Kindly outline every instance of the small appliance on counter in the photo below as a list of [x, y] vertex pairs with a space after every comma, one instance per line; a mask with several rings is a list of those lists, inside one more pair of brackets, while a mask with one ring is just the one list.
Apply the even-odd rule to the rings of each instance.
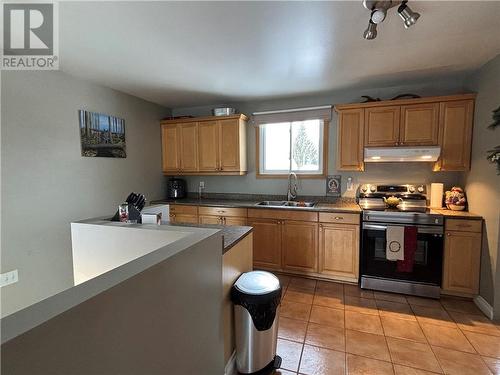
[[442, 274], [444, 221], [442, 216], [434, 214], [427, 208], [426, 199], [426, 186], [422, 184], [388, 185], [364, 184], [358, 190], [357, 199], [362, 212], [362, 228], [360, 262], [361, 288], [380, 290], [435, 298], [439, 298]]
[[168, 180], [167, 194], [167, 198], [170, 199], [181, 199], [186, 197], [187, 188], [186, 187], [186, 181], [182, 179], [178, 178], [172, 178]]

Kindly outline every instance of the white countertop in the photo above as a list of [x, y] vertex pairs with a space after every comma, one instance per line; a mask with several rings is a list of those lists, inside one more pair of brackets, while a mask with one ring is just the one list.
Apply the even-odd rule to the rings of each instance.
[[[221, 236], [221, 249], [222, 247], [222, 237], [219, 229], [147, 224], [128, 224], [110, 221], [99, 218], [80, 221], [72, 224], [72, 229], [77, 228], [96, 235], [95, 240], [107, 239], [110, 253], [119, 254], [120, 249], [125, 249], [126, 256], [116, 257], [106, 253], [107, 259], [101, 258], [93, 263], [92, 272], [87, 272], [78, 276], [73, 284], [63, 291], [2, 318], [1, 323], [1, 343], [5, 342], [39, 325], [57, 315], [85, 301], [135, 275], [165, 260], [199, 242], [214, 235]], [[88, 258], [76, 257], [77, 261], [88, 269], [91, 261], [97, 259], [97, 253], [93, 253]], [[87, 241], [81, 250], [90, 249], [91, 242]], [[127, 244], [135, 245], [127, 248]], [[80, 236], [85, 237], [88, 241], [88, 236]], [[113, 262], [108, 261], [113, 258]]]

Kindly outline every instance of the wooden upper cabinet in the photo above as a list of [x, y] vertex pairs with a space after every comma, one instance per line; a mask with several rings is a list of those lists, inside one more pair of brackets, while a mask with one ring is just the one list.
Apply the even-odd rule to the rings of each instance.
[[180, 168], [181, 172], [196, 172], [198, 169], [198, 124], [195, 122], [189, 123], [178, 126], [178, 130], [180, 138], [180, 152], [179, 156], [180, 164]]
[[364, 171], [363, 155], [364, 155], [363, 149], [364, 141], [363, 137], [364, 129], [364, 109], [339, 110], [338, 121], [338, 141], [337, 164], [338, 170], [351, 171]]
[[444, 102], [440, 104], [439, 121], [439, 142], [441, 146], [441, 156], [435, 166], [435, 170], [448, 171], [464, 171], [470, 169], [470, 163], [472, 136], [474, 100], [463, 100], [457, 101]]
[[388, 106], [386, 107], [379, 107], [367, 108], [364, 110], [365, 114], [364, 129], [364, 136], [365, 140], [364, 145], [368, 147], [385, 146], [397, 146], [399, 143], [400, 121], [400, 106]]
[[357, 281], [359, 273], [359, 225], [343, 224], [325, 224], [321, 223], [319, 230], [319, 272], [323, 274], [337, 277], [341, 279], [352, 281]]
[[242, 115], [233, 116], [196, 118], [192, 119], [168, 120], [162, 121], [163, 171], [167, 174], [205, 174], [212, 174], [241, 175], [247, 173], [246, 154], [246, 116]]
[[425, 103], [419, 104], [401, 106], [400, 142], [400, 146], [438, 145], [439, 113], [439, 103]]
[[162, 158], [163, 172], [178, 172], [180, 169], [179, 151], [178, 147], [179, 143], [178, 129], [176, 125], [162, 125], [161, 129], [162, 143]]
[[317, 264], [318, 257], [317, 253], [318, 249], [317, 243], [318, 235], [318, 224], [310, 222], [289, 221], [287, 220], [282, 222], [283, 229], [282, 234], [282, 242], [284, 250], [283, 254], [283, 269], [286, 270], [296, 271], [317, 272], [318, 267]]
[[200, 122], [198, 128], [198, 146], [199, 168], [200, 171], [214, 171], [218, 170], [219, 164], [219, 127], [217, 121], [206, 121], [204, 122]]

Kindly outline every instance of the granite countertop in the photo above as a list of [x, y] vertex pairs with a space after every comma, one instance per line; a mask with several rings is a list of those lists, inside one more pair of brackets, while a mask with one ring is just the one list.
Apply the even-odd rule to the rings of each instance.
[[249, 226], [226, 226], [207, 224], [188, 224], [181, 223], [177, 224], [161, 224], [166, 225], [184, 227], [195, 227], [199, 228], [220, 229], [223, 239], [223, 248], [222, 253], [224, 254], [228, 251], [235, 245], [253, 231], [253, 228]]
[[481, 220], [482, 216], [466, 211], [455, 211], [443, 208], [444, 209], [431, 209], [431, 213], [434, 214], [438, 214], [443, 215], [445, 218], [450, 217], [448, 218], [466, 219], [470, 219]]
[[[186, 205], [209, 206], [224, 207], [245, 208], [268, 209], [282, 209], [321, 212], [337, 212], [358, 213], [362, 212], [360, 208], [353, 200], [344, 200], [340, 199], [333, 202], [319, 202], [313, 207], [300, 207], [278, 206], [259, 206], [256, 204], [266, 199], [258, 200], [240, 200], [218, 199], [208, 198], [204, 199], [188, 198], [176, 200], [162, 200], [150, 202], [152, 204], [175, 204]], [[306, 197], [305, 201], [317, 201]]]

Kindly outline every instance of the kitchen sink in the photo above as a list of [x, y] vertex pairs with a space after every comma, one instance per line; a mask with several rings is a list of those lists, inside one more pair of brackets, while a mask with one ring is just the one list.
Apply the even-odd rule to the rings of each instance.
[[263, 201], [256, 204], [258, 206], [280, 207], [288, 207], [303, 208], [312, 207], [316, 204], [315, 202], [293, 201]]

